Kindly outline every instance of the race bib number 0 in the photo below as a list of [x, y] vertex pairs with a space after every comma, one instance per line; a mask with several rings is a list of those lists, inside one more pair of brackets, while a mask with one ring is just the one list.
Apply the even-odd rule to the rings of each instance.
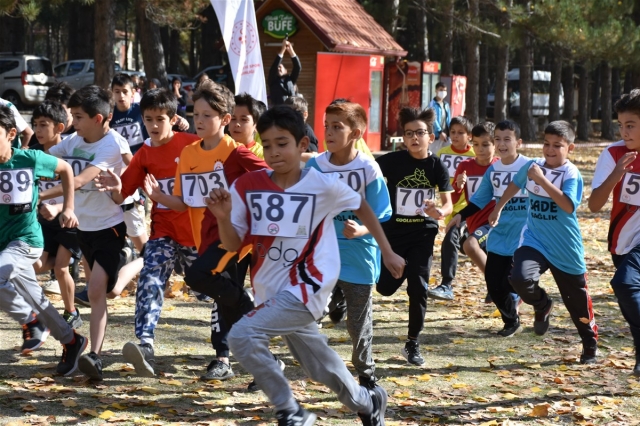
[[467, 196], [467, 200], [470, 200], [477, 191], [479, 188], [482, 182], [483, 178], [483, 176], [468, 176], [467, 179], [466, 186]]
[[311, 231], [315, 206], [315, 195], [299, 193], [247, 192], [246, 200], [251, 216], [251, 235], [292, 238], [308, 239]]
[[[563, 180], [564, 182], [565, 171], [556, 170], [543, 167], [538, 165], [544, 175], [554, 186], [560, 190], [562, 190]], [[537, 184], [532, 180], [528, 179], [527, 182], [526, 188], [529, 192], [541, 197], [547, 198], [551, 198], [545, 189], [541, 186]]]
[[423, 209], [424, 207], [424, 201], [429, 200], [433, 200], [435, 197], [435, 192], [434, 188], [408, 188], [396, 187], [396, 213], [403, 216], [426, 216]]
[[452, 154], [441, 154], [440, 158], [442, 162], [447, 169], [450, 177], [453, 177], [460, 162], [468, 158], [464, 156]]
[[10, 205], [29, 204], [33, 201], [33, 189], [32, 185], [33, 181], [33, 171], [30, 167], [24, 169], [4, 170], [0, 172], [0, 204]]
[[210, 172], [197, 174], [185, 174], [181, 175], [181, 180], [182, 196], [185, 204], [191, 207], [197, 208], [206, 206], [205, 200], [208, 196], [211, 190], [218, 188], [229, 189], [223, 169]]
[[326, 172], [329, 173], [334, 173], [338, 175], [340, 180], [354, 190], [364, 197], [365, 195], [366, 186], [365, 173], [364, 169], [356, 169], [354, 170], [334, 172]]
[[[61, 180], [45, 181], [40, 180], [38, 183], [39, 193], [49, 189], [61, 184]], [[62, 195], [54, 198], [42, 201], [44, 204], [55, 205], [63, 204], [64, 199]]]
[[[168, 178], [164, 179], [157, 180], [157, 183], [158, 181], [160, 191], [164, 194], [169, 195], [173, 195], [173, 191], [175, 182], [175, 178]], [[169, 208], [159, 203], [157, 203], [157, 208], [160, 209], [167, 209]]]
[[632, 173], [627, 172], [624, 176], [620, 196], [620, 202], [631, 205], [636, 206], [640, 206], [640, 174]]
[[142, 134], [141, 129], [140, 123], [135, 122], [113, 128], [125, 139], [126, 139], [130, 147], [136, 146], [144, 142], [144, 139]]

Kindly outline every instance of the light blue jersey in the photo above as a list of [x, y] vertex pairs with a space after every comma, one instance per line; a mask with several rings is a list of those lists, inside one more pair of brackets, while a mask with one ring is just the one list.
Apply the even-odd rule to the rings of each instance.
[[[390, 219], [392, 212], [388, 190], [379, 166], [374, 160], [361, 153], [357, 154], [356, 158], [348, 164], [339, 166], [329, 162], [331, 153], [327, 151], [320, 155], [311, 159], [307, 163], [307, 167], [312, 167], [326, 173], [333, 172], [338, 173], [343, 181], [365, 198], [381, 223]], [[348, 283], [373, 285], [377, 281], [380, 274], [381, 256], [380, 250], [375, 240], [371, 234], [348, 240], [343, 234], [344, 222], [350, 219], [362, 224], [353, 211], [345, 211], [334, 217], [334, 223], [337, 234], [340, 254], [341, 269], [339, 279]]]
[[[503, 256], [512, 256], [519, 245], [521, 234], [526, 222], [528, 205], [527, 204], [527, 192], [523, 190], [510, 200], [503, 208], [498, 225], [490, 230], [487, 242], [487, 251]], [[506, 189], [520, 169], [530, 160], [526, 157], [520, 154], [512, 164], [504, 165], [501, 160], [491, 165], [485, 173], [478, 189], [469, 201], [482, 209], [494, 198], [498, 202]]]
[[[544, 255], [549, 262], [559, 269], [569, 274], [577, 275], [586, 273], [586, 266], [584, 260], [584, 250], [581, 233], [577, 217], [577, 209], [581, 201], [583, 193], [583, 179], [577, 167], [569, 161], [559, 167], [551, 169], [544, 167], [545, 158], [530, 160], [515, 176], [514, 183], [520, 188], [526, 188], [529, 194], [529, 208], [527, 220], [520, 245], [534, 248]], [[545, 190], [527, 177], [528, 170], [534, 162], [540, 167], [548, 180], [566, 196], [570, 199], [574, 207], [573, 212], [568, 213], [561, 209], [551, 198]]]

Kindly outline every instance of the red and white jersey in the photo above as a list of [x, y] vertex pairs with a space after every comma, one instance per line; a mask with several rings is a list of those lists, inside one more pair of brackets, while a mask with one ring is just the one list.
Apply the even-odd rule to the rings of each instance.
[[[619, 255], [624, 255], [640, 244], [640, 199], [640, 156], [631, 164], [633, 168], [631, 172], [627, 172], [614, 188], [613, 193], [613, 206], [611, 211], [610, 226], [608, 236], [608, 247], [610, 252]], [[610, 176], [620, 158], [625, 154], [632, 151], [625, 146], [624, 141], [619, 141], [608, 146], [601, 154], [597, 162], [591, 187], [596, 190]]]
[[339, 179], [335, 173], [324, 174], [313, 168], [303, 169], [299, 182], [285, 190], [275, 184], [270, 177], [273, 172], [267, 169], [248, 173], [238, 178], [231, 188], [233, 206], [231, 216], [233, 226], [244, 243], [252, 245], [251, 279], [257, 306], [283, 291], [289, 291], [305, 304], [314, 318], [320, 319], [340, 273], [339, 247], [332, 217], [343, 211], [360, 209], [362, 197]]

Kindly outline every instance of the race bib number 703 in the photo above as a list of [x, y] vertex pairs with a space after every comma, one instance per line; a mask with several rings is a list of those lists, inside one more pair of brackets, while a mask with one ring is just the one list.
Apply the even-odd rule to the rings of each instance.
[[315, 208], [315, 195], [311, 194], [297, 193], [265, 192], [246, 192], [246, 201], [251, 217], [251, 235], [307, 239], [310, 235]]
[[182, 197], [185, 204], [191, 207], [197, 208], [206, 206], [205, 200], [208, 196], [211, 190], [218, 188], [228, 190], [229, 188], [223, 169], [210, 172], [195, 174], [185, 174], [181, 175], [181, 185]]
[[32, 202], [33, 198], [33, 170], [30, 168], [25, 168], [23, 169], [17, 169], [0, 171], [0, 204], [10, 205], [19, 204], [28, 204]]

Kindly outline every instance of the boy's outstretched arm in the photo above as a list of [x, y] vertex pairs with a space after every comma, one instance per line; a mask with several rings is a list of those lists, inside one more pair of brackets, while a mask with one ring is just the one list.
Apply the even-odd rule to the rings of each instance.
[[598, 212], [604, 206], [617, 183], [623, 178], [624, 174], [634, 169], [631, 165], [636, 158], [638, 154], [637, 152], [628, 152], [622, 156], [611, 173], [603, 183], [598, 187], [593, 189], [590, 197], [588, 203], [589, 210], [592, 212]]
[[402, 276], [406, 262], [403, 258], [398, 255], [393, 251], [375, 214], [364, 198], [363, 197], [360, 208], [354, 211], [363, 224], [369, 231], [369, 233], [373, 236], [380, 247], [384, 264], [391, 273], [394, 278], [399, 278]]
[[152, 174], [148, 174], [145, 178], [143, 188], [152, 200], [173, 210], [180, 212], [186, 211], [188, 207], [178, 196], [165, 194], [160, 190], [160, 185]]
[[506, 204], [521, 190], [514, 182], [511, 182], [505, 190], [502, 196], [489, 216], [488, 219], [489, 224], [493, 227], [497, 226], [499, 219], [501, 211]]
[[59, 160], [55, 171], [60, 177], [63, 196], [63, 208], [60, 214], [59, 219], [61, 227], [65, 228], [74, 228], [78, 226], [78, 221], [74, 211], [74, 195], [75, 191], [74, 184], [74, 177], [72, 168], [65, 160]]
[[542, 172], [539, 166], [534, 163], [527, 172], [528, 177], [543, 188], [557, 205], [564, 211], [569, 214], [573, 213], [575, 207], [570, 198], [548, 180]]
[[216, 218], [218, 223], [218, 229], [221, 241], [225, 249], [230, 252], [235, 252], [239, 250], [242, 244], [242, 240], [236, 231], [231, 221], [231, 211], [232, 207], [231, 194], [226, 190], [222, 188], [216, 188], [210, 192], [209, 196], [205, 200], [207, 207]]

